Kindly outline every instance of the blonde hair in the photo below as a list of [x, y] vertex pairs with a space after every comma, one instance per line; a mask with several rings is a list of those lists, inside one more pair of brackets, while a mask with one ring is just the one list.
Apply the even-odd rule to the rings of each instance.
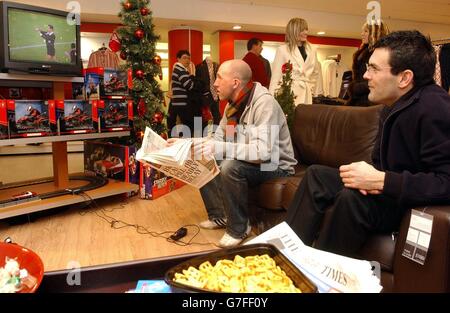
[[[285, 42], [286, 42], [288, 46], [290, 51], [294, 51], [294, 49], [297, 49], [298, 43], [297, 39], [301, 32], [305, 31], [303, 30], [308, 30], [308, 26], [307, 21], [301, 18], [292, 18], [288, 23], [286, 27], [286, 37]], [[308, 41], [306, 41], [304, 45], [308, 45]]]
[[389, 30], [386, 24], [381, 21], [378, 21], [380, 22], [368, 24], [367, 22], [363, 25], [363, 29], [367, 29], [369, 34], [368, 35], [368, 46], [369, 50], [373, 50], [373, 45], [381, 38], [389, 34]]

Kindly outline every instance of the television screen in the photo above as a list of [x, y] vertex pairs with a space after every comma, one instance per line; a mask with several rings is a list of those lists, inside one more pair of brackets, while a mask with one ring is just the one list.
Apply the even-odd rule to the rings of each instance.
[[69, 25], [65, 17], [14, 8], [8, 8], [8, 15], [9, 45], [10, 61], [51, 62], [67, 64], [76, 64], [77, 60], [77, 51], [76, 46], [77, 32], [76, 25]]
[[56, 75], [81, 76], [82, 62], [80, 56], [80, 26], [73, 23], [69, 20], [70, 16], [68, 12], [13, 2], [0, 1], [0, 72], [13, 72], [11, 71]]

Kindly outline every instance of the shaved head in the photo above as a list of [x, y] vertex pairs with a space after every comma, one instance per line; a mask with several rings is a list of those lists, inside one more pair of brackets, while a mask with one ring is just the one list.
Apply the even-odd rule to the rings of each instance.
[[251, 81], [252, 77], [252, 72], [248, 64], [242, 60], [237, 59], [224, 62], [219, 68], [214, 86], [219, 96], [220, 100], [228, 100], [235, 101], [240, 91]]
[[233, 59], [235, 60], [230, 60], [223, 63], [220, 67], [222, 71], [223, 75], [227, 75], [229, 78], [236, 79], [240, 80], [242, 85], [246, 84], [251, 80], [252, 76], [252, 72], [250, 67], [247, 63], [242, 60], [238, 59]]

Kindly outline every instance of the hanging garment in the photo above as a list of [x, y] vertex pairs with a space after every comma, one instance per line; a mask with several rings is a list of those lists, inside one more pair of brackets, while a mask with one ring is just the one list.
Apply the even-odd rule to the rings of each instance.
[[448, 93], [450, 86], [450, 43], [447, 43], [442, 46], [440, 53], [439, 59], [440, 63], [441, 75], [442, 86]]
[[114, 69], [119, 69], [119, 60], [116, 54], [110, 50], [106, 48], [101, 48], [100, 50], [93, 52], [90, 56], [88, 64], [88, 68], [97, 67], [109, 68]]
[[336, 62], [335, 60], [325, 60], [321, 62], [322, 66], [323, 86], [323, 91], [325, 96], [329, 96], [334, 98], [339, 96], [342, 84], [343, 74], [349, 69], [345, 65], [340, 62]]
[[434, 76], [434, 79], [437, 85], [442, 86], [441, 72], [440, 63], [440, 59], [439, 61], [441, 47], [440, 45], [436, 45], [432, 47], [435, 49], [436, 55], [436, 68]]
[[214, 124], [218, 125], [221, 118], [219, 110], [219, 98], [216, 90], [214, 87], [214, 83], [216, 79], [216, 75], [218, 70], [218, 64], [208, 57], [196, 67], [196, 74], [197, 82], [201, 82], [202, 99], [203, 105], [208, 107], [213, 117]]

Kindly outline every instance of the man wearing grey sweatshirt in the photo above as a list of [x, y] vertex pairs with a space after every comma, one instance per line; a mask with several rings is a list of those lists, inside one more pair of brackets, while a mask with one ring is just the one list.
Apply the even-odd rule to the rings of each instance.
[[220, 164], [221, 173], [200, 190], [208, 215], [208, 220], [200, 223], [200, 227], [208, 229], [226, 228], [226, 232], [218, 245], [222, 247], [233, 247], [239, 245], [251, 232], [248, 215], [248, 187], [257, 185], [274, 178], [293, 175], [296, 163], [291, 140], [285, 116], [280, 106], [268, 90], [259, 83], [251, 81], [252, 73], [250, 68], [243, 60], [231, 60], [223, 63], [219, 69], [214, 85], [221, 100], [227, 100], [228, 104], [225, 109], [224, 115], [212, 139], [195, 143], [194, 150], [203, 154], [213, 154]]

